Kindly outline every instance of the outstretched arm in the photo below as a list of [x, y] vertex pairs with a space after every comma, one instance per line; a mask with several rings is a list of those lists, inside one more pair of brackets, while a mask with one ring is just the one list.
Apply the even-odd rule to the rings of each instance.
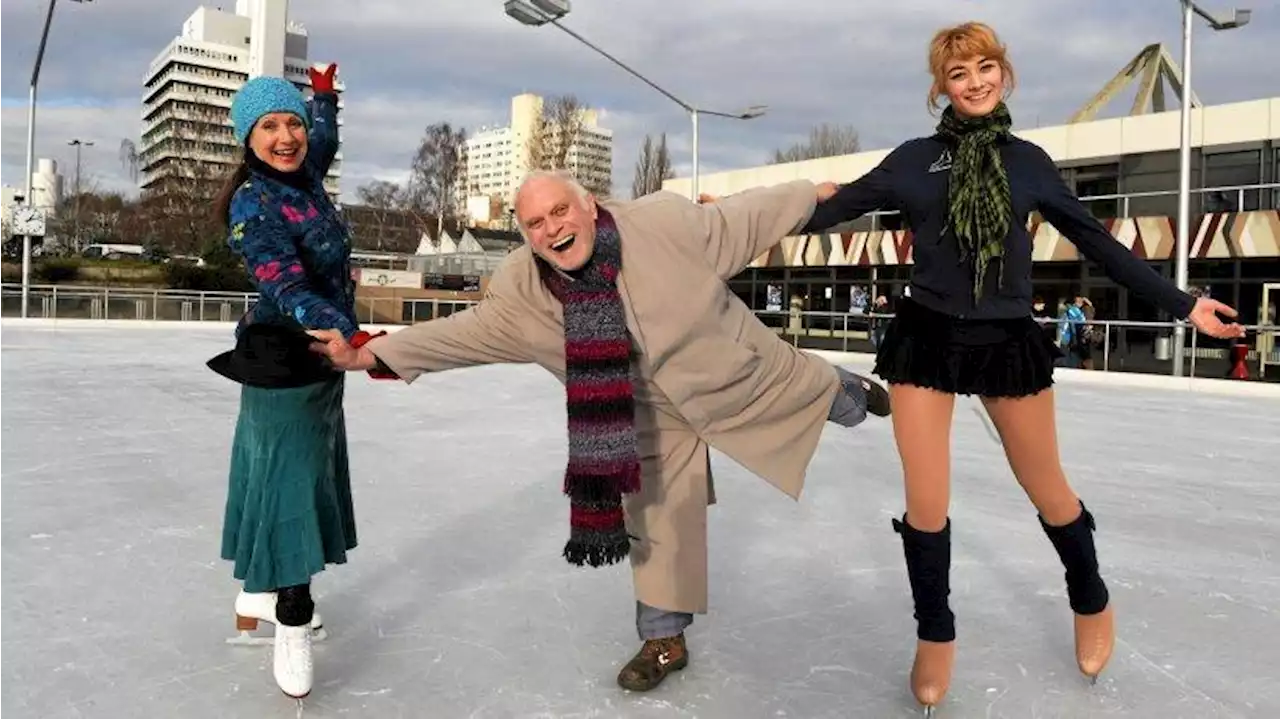
[[839, 224], [857, 219], [868, 212], [890, 206], [893, 199], [893, 169], [896, 154], [892, 153], [869, 172], [853, 182], [840, 186], [832, 196], [818, 204], [809, 220], [801, 230], [802, 234], [817, 233]]
[[336, 155], [339, 144], [339, 136], [337, 118], [337, 107], [338, 97], [334, 87], [334, 76], [337, 65], [331, 63], [323, 73], [312, 67], [309, 71], [313, 92], [310, 108], [311, 118], [311, 128], [308, 135], [308, 148], [306, 162], [310, 174], [319, 181], [323, 181]]
[[1078, 247], [1084, 256], [1100, 265], [1110, 278], [1150, 304], [1180, 319], [1188, 318], [1196, 299], [1180, 290], [1170, 281], [1162, 277], [1125, 247], [1092, 216], [1067, 185], [1050, 158], [1041, 151], [1036, 159], [1039, 166], [1036, 174], [1042, 189], [1039, 195], [1038, 210], [1065, 237]]
[[349, 340], [359, 329], [338, 307], [312, 287], [296, 248], [291, 232], [278, 207], [270, 206], [264, 199], [261, 189], [250, 183], [239, 190], [233, 199], [230, 210], [231, 233], [228, 245], [241, 257], [259, 294], [267, 298], [307, 329], [333, 328], [338, 331]]
[[1237, 317], [1236, 310], [1216, 300], [1202, 297], [1198, 299], [1181, 290], [1172, 282], [1158, 274], [1119, 242], [1091, 215], [1067, 185], [1046, 153], [1038, 148], [1038, 175], [1042, 188], [1037, 209], [1062, 234], [1074, 243], [1086, 257], [1099, 264], [1110, 278], [1150, 304], [1169, 313], [1176, 318], [1189, 320], [1200, 332], [1219, 338], [1244, 337], [1244, 328], [1236, 323], [1225, 323], [1217, 316]]
[[794, 234], [808, 219], [819, 197], [820, 188], [810, 181], [799, 180], [779, 185], [752, 189], [709, 202], [690, 205], [693, 223], [705, 241], [707, 254], [721, 279], [727, 279], [738, 274], [755, 259], [788, 236]]
[[409, 384], [422, 374], [485, 364], [532, 362], [532, 358], [526, 347], [516, 305], [508, 295], [507, 283], [501, 269], [493, 277], [484, 301], [447, 317], [419, 323], [398, 331], [374, 337], [358, 347], [353, 347], [341, 337], [326, 331], [310, 333], [325, 344], [315, 348], [341, 369], [351, 371], [375, 370], [380, 364]]
[[366, 345], [372, 354], [405, 381], [410, 383], [424, 372], [435, 372], [485, 364], [510, 363], [524, 363], [532, 361], [525, 348], [519, 327], [506, 303], [491, 296], [478, 304], [444, 318], [423, 322], [372, 340]]

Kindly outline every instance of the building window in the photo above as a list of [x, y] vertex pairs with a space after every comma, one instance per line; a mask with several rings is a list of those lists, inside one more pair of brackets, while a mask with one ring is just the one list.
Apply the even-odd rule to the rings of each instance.
[[1102, 219], [1114, 218], [1121, 215], [1121, 202], [1118, 198], [1106, 197], [1119, 193], [1118, 168], [1115, 164], [1076, 167], [1072, 171], [1075, 192], [1095, 218]]
[[1217, 188], [1204, 193], [1204, 212], [1234, 212], [1260, 209], [1263, 192], [1257, 189], [1247, 190], [1236, 189], [1243, 186], [1260, 184], [1262, 177], [1262, 158], [1260, 149], [1206, 154], [1202, 157], [1206, 179], [1204, 184], [1205, 188]]

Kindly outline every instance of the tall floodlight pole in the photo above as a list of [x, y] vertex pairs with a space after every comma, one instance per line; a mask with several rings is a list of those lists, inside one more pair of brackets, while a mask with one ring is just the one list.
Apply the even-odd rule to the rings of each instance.
[[[1190, 221], [1191, 127], [1192, 34], [1193, 14], [1198, 15], [1206, 21], [1211, 28], [1218, 31], [1238, 28], [1247, 24], [1251, 16], [1251, 9], [1235, 9], [1229, 19], [1222, 19], [1211, 15], [1197, 6], [1190, 0], [1180, 0], [1182, 7], [1182, 81], [1180, 109], [1180, 158], [1177, 229], [1175, 249], [1175, 280], [1179, 289], [1186, 291], [1189, 284], [1188, 273]], [[1182, 376], [1186, 341], [1186, 323], [1180, 320], [1175, 325], [1172, 375]]]
[[73, 239], [73, 244], [77, 252], [80, 250], [80, 220], [81, 216], [80, 205], [82, 192], [81, 187], [81, 148], [94, 146], [94, 141], [86, 141], [76, 138], [68, 141], [68, 144], [75, 147], [76, 160], [75, 171], [75, 213]]
[[690, 116], [692, 132], [692, 162], [691, 199], [697, 200], [699, 193], [699, 154], [698, 149], [699, 127], [699, 115], [710, 115], [741, 120], [748, 120], [764, 115], [768, 107], [761, 105], [755, 105], [738, 112], [723, 112], [699, 108], [681, 99], [559, 22], [569, 11], [569, 0], [507, 0], [504, 6], [507, 15], [525, 25], [532, 26], [553, 25], [631, 74], [681, 107]]
[[[32, 180], [34, 169], [35, 115], [38, 80], [55, 6], [57, 0], [49, 0], [46, 16], [33, 69], [29, 91], [28, 125], [27, 130], [25, 194], [24, 201], [28, 209], [34, 206]], [[24, 318], [28, 317], [31, 255], [31, 234], [23, 234], [21, 315]], [[92, 0], [71, 0], [82, 3]]]

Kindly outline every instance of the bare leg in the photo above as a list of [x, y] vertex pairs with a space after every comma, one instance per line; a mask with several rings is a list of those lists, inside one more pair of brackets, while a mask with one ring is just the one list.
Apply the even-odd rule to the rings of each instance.
[[890, 387], [890, 402], [894, 409], [892, 416], [895, 440], [903, 464], [908, 523], [914, 528], [929, 532], [941, 531], [946, 523], [949, 505], [950, 438], [955, 399], [953, 395], [909, 385], [895, 384]]
[[1061, 465], [1057, 443], [1053, 391], [1049, 389], [1025, 398], [984, 399], [984, 404], [1001, 437], [1010, 466], [1020, 484], [1039, 512], [1041, 524], [1064, 565], [1070, 604], [1075, 614], [1075, 634], [1077, 661], [1081, 671], [1095, 680], [1111, 656], [1114, 643], [1114, 619], [1107, 589], [1100, 575], [1093, 537], [1093, 518], [1068, 483]]
[[1044, 519], [1051, 525], [1065, 525], [1080, 515], [1079, 499], [1068, 483], [1061, 465], [1058, 445], [1053, 389], [1048, 389], [1033, 396], [1022, 398], [983, 398], [983, 403], [1001, 438], [1009, 465], [1026, 494]]
[[895, 439], [903, 465], [907, 511], [901, 521], [894, 520], [894, 528], [902, 537], [917, 626], [917, 649], [911, 675], [911, 687], [918, 701], [930, 708], [941, 702], [948, 689], [954, 660], [954, 617], [948, 606], [950, 557], [949, 488], [950, 435], [955, 401], [953, 395], [909, 385], [895, 384], [890, 389]]

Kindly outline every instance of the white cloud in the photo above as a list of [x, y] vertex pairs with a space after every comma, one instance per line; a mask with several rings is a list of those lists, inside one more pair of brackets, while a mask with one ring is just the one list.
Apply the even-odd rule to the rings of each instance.
[[[827, 0], [648, 0], [644, 2], [576, 3], [565, 24], [689, 102], [726, 111], [753, 104], [770, 105], [767, 116], [746, 122], [704, 117], [699, 136], [703, 172], [761, 164], [776, 147], [789, 145], [821, 121], [858, 127], [865, 148], [883, 148], [933, 128], [925, 108], [925, 48], [934, 30], [966, 18], [990, 21], [1010, 46], [1021, 83], [1011, 105], [1017, 127], [1063, 123], [1147, 42], [1165, 42], [1176, 59], [1180, 39], [1178, 6], [1170, 0], [913, 0], [878, 3], [838, 3]], [[504, 16], [501, 0], [442, 0], [434, 3], [362, 2], [357, 13], [345, 0], [314, 0], [292, 3], [292, 16], [309, 28], [311, 59], [338, 61], [347, 85], [344, 190], [374, 179], [402, 180], [423, 127], [439, 120], [470, 127], [507, 120], [510, 97], [521, 92], [569, 93], [606, 110], [604, 124], [614, 130], [615, 193], [628, 193], [635, 156], [645, 134], [667, 133], [679, 173], [689, 172], [690, 120], [678, 106], [554, 27], [528, 28]], [[74, 97], [96, 105], [89, 112], [41, 106], [39, 146], [66, 160], [65, 138], [84, 134], [102, 138], [89, 171], [120, 185], [129, 184], [114, 154], [120, 138], [137, 136], [141, 75], [153, 55], [174, 35], [195, 4], [116, 0], [84, 6], [60, 5], [42, 83], [43, 103]], [[1244, 29], [1219, 34], [1197, 26], [1194, 85], [1202, 100], [1211, 104], [1277, 95], [1272, 65], [1261, 61], [1280, 43], [1280, 2], [1255, 5], [1254, 21]], [[26, 71], [43, 18], [38, 7], [9, 4], [4, 8], [3, 41], [3, 177], [7, 183], [21, 178], [24, 156]], [[1117, 98], [1101, 114], [1111, 117], [1128, 111], [1128, 98]]]
[[[73, 139], [94, 143], [92, 147], [81, 146], [81, 186], [109, 192], [133, 192], [134, 185], [120, 159], [120, 143], [139, 122], [140, 106], [133, 104], [104, 106], [37, 106], [35, 158], [54, 158], [64, 179], [65, 189], [70, 192], [74, 181], [76, 152], [67, 142]], [[27, 106], [23, 105], [5, 105], [0, 111], [3, 124], [2, 142], [4, 183], [20, 185], [24, 174], [26, 151]], [[131, 134], [136, 137], [136, 128]]]

